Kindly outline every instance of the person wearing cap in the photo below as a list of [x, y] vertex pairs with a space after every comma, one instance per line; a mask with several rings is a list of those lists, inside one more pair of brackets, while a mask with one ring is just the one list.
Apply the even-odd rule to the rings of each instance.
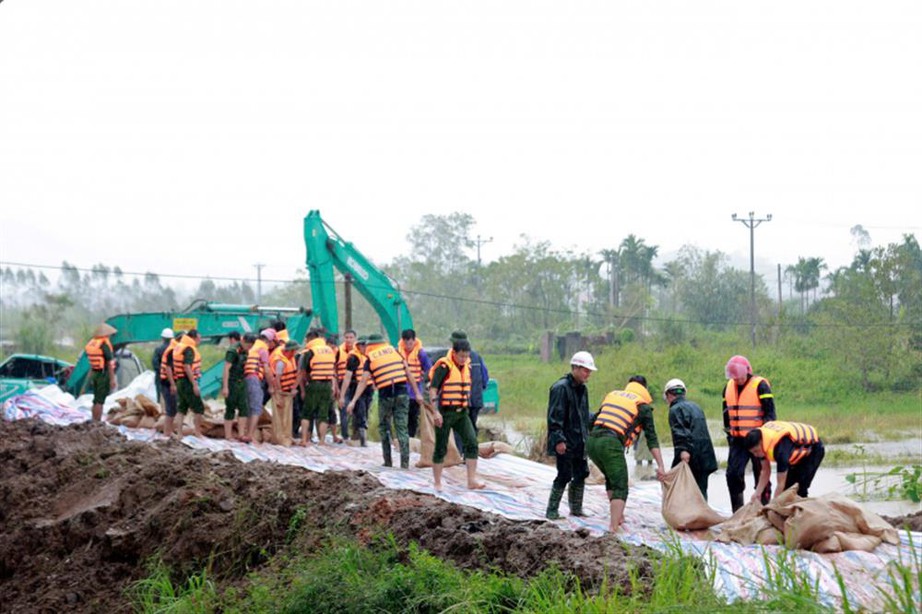
[[[161, 333], [161, 344], [155, 348], [152, 355], [151, 364], [153, 372], [157, 375], [160, 373], [162, 360], [165, 352], [174, 338], [174, 331], [170, 328], [164, 328]], [[163, 397], [163, 388], [161, 379], [155, 376], [156, 401], [160, 402]]]
[[239, 332], [233, 331], [228, 334], [228, 339], [231, 343], [226, 352], [222, 378], [222, 385], [221, 394], [225, 400], [224, 427], [225, 439], [233, 441], [233, 422], [236, 416], [238, 420], [238, 430], [242, 438], [246, 436], [249, 413], [244, 375], [244, 368], [248, 352], [257, 338], [253, 333], [248, 333], [242, 337]]
[[814, 426], [794, 422], [770, 421], [749, 431], [745, 439], [745, 444], [750, 453], [759, 460], [761, 466], [760, 479], [751, 498], [753, 502], [761, 500], [769, 481], [772, 460], [777, 464], [777, 484], [776, 497], [793, 484], [798, 484], [797, 494], [802, 497], [807, 497], [809, 488], [825, 455], [824, 445]]
[[182, 421], [190, 408], [193, 413], [194, 436], [203, 437], [202, 426], [204, 411], [204, 406], [199, 385], [201, 374], [201, 355], [198, 349], [201, 334], [195, 329], [190, 329], [177, 344], [173, 351], [174, 378], [176, 382], [178, 402], [177, 407], [177, 412], [180, 417], [180, 434], [182, 430]]
[[430, 405], [424, 407], [423, 411], [429, 412], [435, 427], [435, 438], [432, 462], [435, 490], [441, 490], [441, 479], [444, 459], [448, 448], [448, 439], [452, 431], [460, 435], [462, 442], [462, 450], [467, 472], [467, 487], [472, 490], [484, 488], [485, 484], [477, 479], [478, 446], [477, 437], [470, 420], [467, 405], [470, 396], [471, 378], [469, 361], [470, 353], [470, 344], [465, 338], [453, 341], [452, 349], [443, 357], [437, 360], [429, 372], [430, 388]]
[[[483, 358], [472, 348], [470, 352], [471, 388], [470, 404], [468, 411], [470, 418], [474, 428], [475, 434], [479, 433], [478, 424], [479, 414], [484, 405], [483, 398], [483, 394], [489, 383], [489, 373]], [[457, 330], [452, 332], [450, 339], [451, 342], [462, 339], [469, 340], [466, 332], [462, 330]], [[460, 438], [456, 435], [455, 439], [458, 449], [461, 450], [461, 445]]]
[[[761, 464], [750, 452], [745, 443], [745, 438], [752, 429], [760, 427], [765, 423], [777, 419], [773, 394], [770, 384], [764, 377], [754, 375], [751, 365], [746, 357], [737, 355], [730, 358], [725, 367], [725, 374], [728, 380], [723, 393], [723, 420], [729, 446], [726, 478], [732, 510], [734, 512], [744, 505], [745, 475], [746, 465], [751, 462], [753, 467], [754, 483], [758, 484], [761, 476]], [[761, 494], [763, 504], [767, 504], [771, 498], [771, 484], [770, 479]]]
[[709, 475], [717, 470], [718, 466], [713, 445], [708, 428], [706, 417], [700, 406], [686, 398], [687, 388], [682, 380], [675, 378], [668, 381], [664, 389], [663, 398], [669, 405], [669, 423], [674, 447], [673, 468], [681, 462], [687, 463], [704, 498], [706, 501]]
[[354, 411], [357, 397], [361, 397], [371, 381], [377, 390], [378, 396], [379, 426], [384, 466], [391, 467], [392, 463], [390, 426], [392, 420], [400, 451], [400, 466], [404, 469], [409, 468], [409, 460], [410, 450], [407, 423], [409, 402], [407, 390], [408, 386], [416, 388], [419, 398], [423, 398], [416, 379], [406, 362], [396, 349], [377, 334], [368, 335], [365, 360], [361, 379], [356, 389], [355, 395], [346, 407], [348, 412]]
[[118, 331], [108, 324], [104, 323], [96, 328], [91, 339], [85, 346], [85, 351], [91, 370], [89, 381], [93, 391], [93, 402], [91, 412], [93, 421], [100, 421], [102, 417], [103, 407], [106, 398], [109, 394], [117, 389], [116, 368], [113, 348], [110, 337]]
[[568, 501], [571, 515], [583, 516], [582, 506], [586, 479], [589, 475], [586, 446], [590, 419], [587, 382], [593, 372], [597, 370], [593, 357], [588, 351], [578, 351], [571, 357], [570, 372], [560, 378], [550, 387], [547, 414], [547, 455], [555, 458], [557, 474], [552, 485], [545, 516], [553, 521], [561, 518], [558, 509], [565, 489], [568, 489]]
[[319, 445], [325, 445], [326, 432], [330, 419], [331, 407], [338, 395], [338, 383], [335, 376], [336, 356], [326, 339], [323, 330], [319, 328], [311, 328], [305, 338], [305, 351], [301, 354], [298, 378], [298, 384], [303, 400], [300, 445], [305, 446], [311, 442], [314, 424], [316, 424]]
[[610, 532], [618, 531], [624, 520], [624, 510], [628, 493], [628, 470], [624, 451], [629, 448], [636, 436], [642, 432], [646, 435], [649, 446], [657, 465], [656, 475], [660, 481], [665, 477], [665, 471], [654, 423], [652, 399], [646, 386], [646, 380], [642, 375], [631, 376], [624, 390], [614, 390], [606, 395], [594, 420], [587, 445], [589, 457], [604, 474], [610, 505]]
[[240, 441], [247, 443], [251, 442], [265, 403], [266, 396], [263, 385], [268, 385], [269, 391], [274, 391], [276, 387], [276, 380], [269, 366], [270, 353], [277, 346], [277, 338], [276, 331], [270, 327], [260, 331], [259, 337], [255, 341], [247, 353], [247, 357], [244, 366], [244, 381], [246, 385], [249, 418], [246, 430], [246, 435], [241, 435]]
[[[351, 422], [353, 426], [352, 439], [360, 442], [361, 447], [367, 447], [366, 437], [367, 429], [367, 412], [370, 401], [370, 395], [364, 394], [356, 398], [355, 393], [362, 374], [363, 367], [367, 359], [365, 352], [368, 339], [364, 336], [355, 338], [355, 332], [351, 331], [355, 341], [349, 351], [345, 361], [338, 402], [341, 409], [341, 414], [345, 416], [342, 421], [344, 425]], [[353, 399], [357, 400], [355, 404], [350, 410], [349, 405]], [[347, 331], [346, 338], [348, 339], [349, 331]]]
[[291, 421], [292, 417], [291, 402], [297, 391], [298, 377], [298, 367], [295, 356], [296, 352], [301, 348], [300, 344], [294, 340], [290, 340], [279, 346], [270, 354], [270, 367], [277, 379], [279, 385], [272, 397], [272, 424], [275, 443], [279, 445], [290, 446], [292, 442], [292, 428]]
[[[401, 332], [401, 338], [396, 349], [406, 361], [420, 385], [421, 390], [425, 387], [425, 380], [432, 367], [432, 362], [422, 345], [421, 340], [417, 338], [415, 330], [411, 329], [406, 329]], [[415, 390], [411, 387], [409, 394], [408, 433], [410, 437], [416, 437], [419, 425], [420, 413], [420, 403], [425, 400], [417, 398]]]

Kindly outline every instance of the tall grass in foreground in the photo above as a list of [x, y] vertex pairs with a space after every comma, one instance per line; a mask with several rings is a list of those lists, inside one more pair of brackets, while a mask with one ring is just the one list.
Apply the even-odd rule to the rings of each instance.
[[[731, 603], [714, 591], [714, 574], [707, 572], [701, 559], [684, 553], [677, 540], [668, 543], [666, 556], [637, 555], [623, 570], [614, 570], [598, 589], [587, 592], [572, 575], [552, 566], [529, 580], [498, 572], [463, 571], [415, 546], [403, 550], [390, 538], [367, 548], [353, 543], [332, 544], [313, 555], [277, 556], [269, 566], [221, 592], [204, 571], [174, 585], [168, 570], [156, 560], [151, 566], [151, 575], [135, 584], [128, 592], [137, 611], [164, 613], [235, 612], [334, 613], [396, 612], [417, 613], [453, 612], [464, 613], [544, 613], [548, 614], [642, 612], [757, 612], [855, 612], [861, 609], [849, 601], [845, 578], [836, 574], [842, 597], [835, 605], [823, 604], [818, 582], [795, 552], [782, 549], [775, 554], [764, 551], [766, 574], [757, 588], [761, 599]], [[918, 612], [922, 574], [922, 557], [915, 552], [911, 560], [892, 563], [886, 585], [879, 587], [884, 612]]]

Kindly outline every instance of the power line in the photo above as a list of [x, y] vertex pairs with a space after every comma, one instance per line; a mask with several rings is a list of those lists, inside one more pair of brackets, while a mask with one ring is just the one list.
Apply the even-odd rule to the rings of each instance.
[[[611, 315], [622, 320], [684, 324], [735, 326], [749, 326], [750, 322], [706, 320], [679, 318], [656, 317], [644, 315], [611, 314], [594, 311], [581, 311], [565, 308], [543, 307], [476, 298], [461, 297], [401, 288], [401, 292], [406, 295], [502, 308], [573, 316], [577, 313], [598, 318], [605, 318]], [[159, 278], [170, 278], [246, 282], [256, 281], [251, 278], [238, 278], [216, 277], [187, 274], [170, 274], [126, 272], [119, 270], [120, 275], [145, 277], [152, 274]], [[811, 324], [807, 326], [822, 328], [866, 328], [909, 327], [911, 323], [891, 323], [847, 324], [841, 323]], [[62, 270], [64, 266], [56, 266], [14, 262], [0, 260], [0, 266], [15, 266], [33, 269]], [[271, 280], [263, 279], [262, 281], [284, 284], [305, 284], [310, 280], [304, 279]], [[784, 328], [800, 327], [806, 325], [802, 321], [789, 323], [771, 323], [772, 326], [780, 326]], [[70, 270], [91, 273], [97, 273], [100, 269], [69, 266]], [[376, 286], [371, 284], [365, 286], [371, 289], [392, 290], [389, 286]], [[334, 284], [344, 284], [344, 280], [335, 280]], [[116, 267], [108, 270], [111, 274]]]

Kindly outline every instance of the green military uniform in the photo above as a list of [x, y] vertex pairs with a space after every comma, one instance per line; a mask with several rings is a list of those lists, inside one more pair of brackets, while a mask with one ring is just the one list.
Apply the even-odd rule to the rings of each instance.
[[247, 357], [247, 352], [241, 352], [241, 343], [236, 343], [229, 347], [225, 355], [225, 362], [230, 364], [228, 375], [228, 395], [226, 399], [225, 414], [225, 420], [233, 420], [237, 411], [241, 418], [249, 416], [249, 409], [244, 378], [244, 368]]

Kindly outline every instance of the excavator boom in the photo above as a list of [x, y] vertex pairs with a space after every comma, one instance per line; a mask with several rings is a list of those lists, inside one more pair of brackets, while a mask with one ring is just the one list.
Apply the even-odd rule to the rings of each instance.
[[306, 264], [309, 273], [314, 314], [319, 317], [322, 325], [332, 333], [339, 333], [338, 312], [334, 268], [352, 277], [359, 292], [376, 311], [391, 343], [396, 344], [403, 329], [413, 328], [412, 317], [394, 281], [381, 271], [352, 245], [341, 237], [321, 219], [319, 210], [311, 210], [304, 220], [304, 235], [307, 252]]

